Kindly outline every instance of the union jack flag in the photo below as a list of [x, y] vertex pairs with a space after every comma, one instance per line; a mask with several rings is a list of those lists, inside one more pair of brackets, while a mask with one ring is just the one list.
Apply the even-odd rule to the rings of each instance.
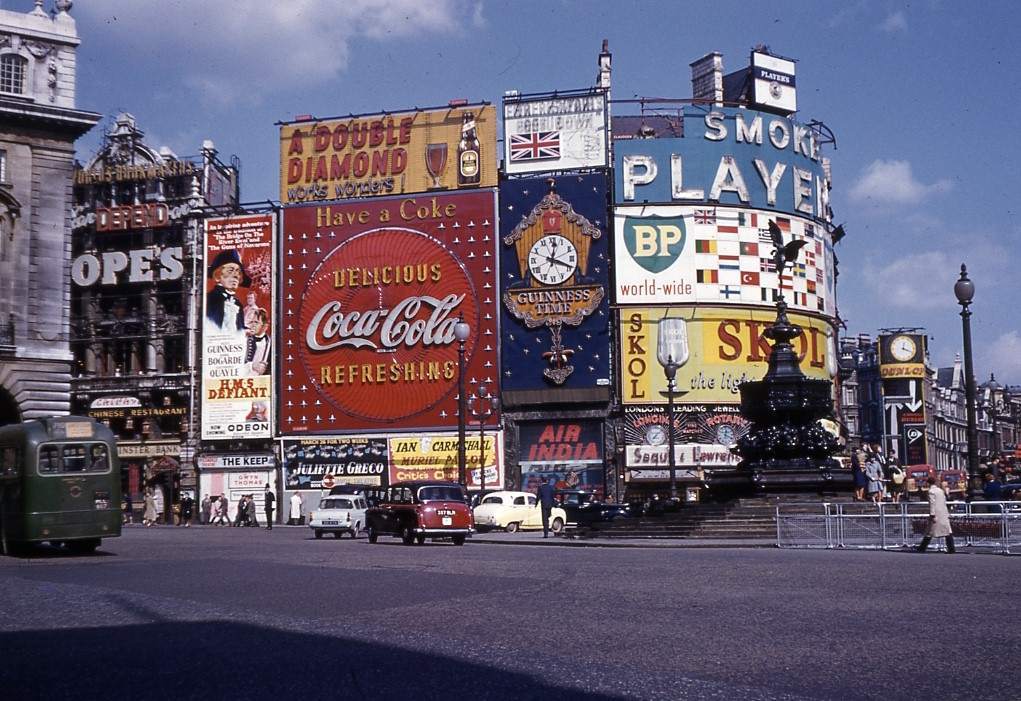
[[561, 155], [560, 150], [560, 131], [552, 131], [548, 132], [535, 132], [510, 136], [510, 161], [528, 161], [552, 159], [559, 159]]
[[696, 224], [715, 224], [716, 220], [716, 215], [715, 210], [701, 209], [697, 209], [694, 213], [694, 220]]

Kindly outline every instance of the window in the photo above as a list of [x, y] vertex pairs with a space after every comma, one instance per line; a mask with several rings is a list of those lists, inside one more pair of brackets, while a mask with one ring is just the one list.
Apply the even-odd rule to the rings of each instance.
[[7, 154], [6, 150], [0, 149], [0, 183], [7, 183]]
[[482, 504], [502, 504], [503, 502], [502, 498], [497, 496], [493, 496], [491, 497], [487, 497], [483, 500]]
[[418, 497], [420, 501], [464, 501], [464, 495], [460, 487], [434, 486], [424, 487], [419, 490]]
[[513, 504], [516, 505], [525, 505], [525, 497], [523, 496], [519, 496], [514, 498]]
[[20, 458], [18, 449], [14, 447], [4, 447], [0, 449], [0, 477], [5, 476], [14, 476], [18, 474], [20, 470]]
[[40, 474], [47, 475], [90, 472], [95, 473], [109, 472], [110, 467], [107, 448], [105, 444], [96, 444], [64, 443], [62, 444], [44, 444], [39, 450], [38, 470]]
[[25, 86], [25, 77], [27, 62], [25, 58], [15, 54], [6, 54], [0, 57], [0, 92], [19, 94], [23, 94]]

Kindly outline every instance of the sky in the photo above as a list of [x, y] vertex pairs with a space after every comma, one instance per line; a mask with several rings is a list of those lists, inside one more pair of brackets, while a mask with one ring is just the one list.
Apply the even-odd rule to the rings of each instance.
[[[278, 122], [306, 113], [321, 117], [443, 105], [455, 97], [498, 104], [505, 89], [532, 92], [593, 86], [598, 52], [605, 37], [613, 54], [612, 98], [691, 97], [689, 63], [711, 51], [722, 52], [726, 73], [747, 66], [750, 48], [765, 43], [773, 53], [797, 60], [798, 121], [822, 120], [837, 137], [824, 153], [832, 159], [834, 223], [842, 223], [848, 235], [836, 248], [839, 259], [838, 306], [849, 336], [891, 327], [922, 327], [929, 336], [932, 363], [946, 367], [962, 349], [961, 317], [952, 288], [964, 261], [976, 286], [972, 322], [976, 376], [981, 383], [994, 371], [1000, 383], [1021, 384], [1021, 278], [1014, 270], [1021, 236], [1016, 196], [1021, 192], [1021, 143], [1012, 125], [1021, 88], [1021, 50], [1014, 34], [1021, 21], [1021, 6], [1011, 2], [982, 2], [849, 0], [790, 3], [526, 0], [510, 2], [449, 0], [77, 0], [71, 12], [78, 24], [78, 108], [103, 113], [105, 128], [119, 111], [132, 112], [151, 146], [168, 146], [180, 156], [197, 154], [204, 139], [213, 139], [223, 160], [240, 157], [243, 201], [278, 200]], [[98, 128], [78, 142], [79, 160], [87, 161], [97, 150], [101, 133]], [[4, 9], [29, 11], [32, 0], [0, 0]]]

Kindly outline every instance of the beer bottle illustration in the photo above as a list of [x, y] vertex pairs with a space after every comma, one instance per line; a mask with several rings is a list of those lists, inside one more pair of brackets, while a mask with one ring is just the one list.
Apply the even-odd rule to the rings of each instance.
[[464, 113], [461, 131], [461, 138], [458, 145], [458, 186], [475, 185], [480, 184], [480, 143], [477, 135], [474, 114], [469, 111]]

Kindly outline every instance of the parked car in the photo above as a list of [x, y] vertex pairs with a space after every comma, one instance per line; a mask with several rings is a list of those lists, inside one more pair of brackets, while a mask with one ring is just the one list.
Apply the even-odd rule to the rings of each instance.
[[628, 505], [609, 503], [599, 500], [590, 492], [582, 490], [557, 490], [556, 495], [557, 504], [566, 512], [568, 526], [590, 526], [595, 523], [612, 521], [629, 515]]
[[400, 537], [405, 545], [422, 544], [427, 539], [451, 539], [455, 545], [463, 545], [465, 541], [475, 530], [472, 514], [467, 502], [467, 494], [462, 486], [453, 482], [431, 481], [410, 481], [392, 484], [384, 492], [378, 505], [369, 508], [366, 513], [368, 539], [370, 543], [376, 543], [379, 537], [385, 535]]
[[322, 498], [318, 508], [309, 514], [309, 526], [313, 531], [315, 538], [321, 538], [326, 533], [332, 533], [337, 539], [345, 533], [356, 539], [366, 523], [367, 503], [363, 495], [330, 495]]
[[[542, 515], [535, 495], [527, 492], [517, 491], [497, 491], [484, 496], [481, 502], [474, 510], [474, 519], [478, 528], [501, 528], [513, 533], [519, 529], [542, 529]], [[560, 533], [568, 521], [566, 513], [562, 508], [556, 507], [551, 510], [549, 522], [550, 529], [555, 533]]]
[[904, 485], [906, 501], [914, 498], [926, 499], [925, 494], [931, 482], [937, 474], [935, 468], [927, 464], [906, 465], [904, 468], [906, 475]]

